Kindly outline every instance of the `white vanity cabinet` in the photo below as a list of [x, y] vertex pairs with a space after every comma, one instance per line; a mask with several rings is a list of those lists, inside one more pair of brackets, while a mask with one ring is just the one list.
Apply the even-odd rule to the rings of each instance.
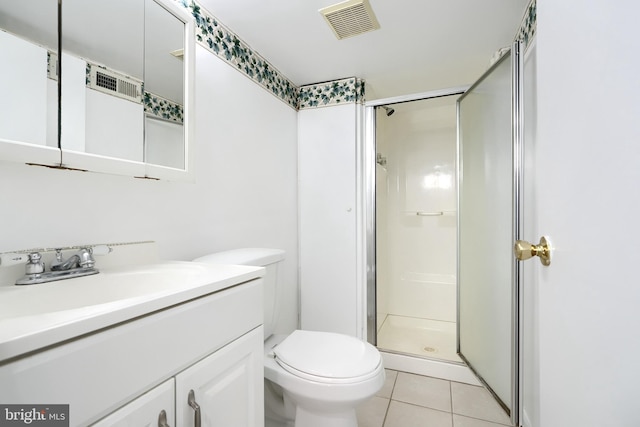
[[[163, 427], [175, 425], [175, 390], [174, 379], [172, 378], [142, 395], [93, 425], [93, 427], [118, 427], [141, 426], [156, 426]], [[160, 414], [163, 413], [164, 426], [161, 421]]]
[[[200, 417], [202, 426], [221, 426], [245, 427], [262, 425], [264, 421], [263, 400], [263, 382], [255, 379], [263, 376], [263, 336], [262, 327], [242, 337], [182, 372], [175, 377], [176, 385], [176, 426], [194, 426], [196, 417]], [[189, 404], [190, 393], [192, 393], [192, 398], [199, 407], [199, 415]], [[256, 343], [261, 349], [257, 350]]]
[[49, 347], [0, 362], [0, 402], [4, 404], [69, 404], [70, 426], [157, 426], [160, 410], [166, 410], [168, 426], [194, 427], [195, 412], [187, 403], [189, 390], [193, 390], [200, 409], [202, 426], [262, 427], [264, 422], [263, 397], [263, 312], [262, 279], [258, 278], [233, 285], [222, 290], [185, 301]]
[[[262, 358], [263, 328], [257, 328], [246, 334], [170, 379], [156, 387], [94, 424], [93, 427], [166, 426], [197, 426], [198, 416], [202, 426], [223, 426], [246, 427], [262, 426], [264, 417], [263, 409]], [[190, 406], [190, 399], [196, 406], [197, 410]]]

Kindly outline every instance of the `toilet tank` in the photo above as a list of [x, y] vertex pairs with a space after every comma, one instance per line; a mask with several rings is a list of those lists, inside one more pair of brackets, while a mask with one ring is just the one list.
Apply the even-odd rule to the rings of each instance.
[[285, 252], [279, 249], [259, 248], [243, 248], [210, 254], [193, 260], [199, 262], [217, 264], [226, 264], [256, 266], [264, 267], [266, 270], [263, 280], [264, 284], [263, 290], [264, 308], [264, 338], [266, 339], [273, 334], [278, 317], [278, 308], [280, 300], [278, 291], [281, 287], [280, 282], [283, 274], [281, 266], [285, 256]]

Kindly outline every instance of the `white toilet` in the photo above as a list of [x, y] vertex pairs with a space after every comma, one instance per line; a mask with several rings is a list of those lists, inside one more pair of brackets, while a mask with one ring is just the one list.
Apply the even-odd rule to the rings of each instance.
[[279, 282], [281, 278], [281, 266], [285, 253], [279, 249], [246, 248], [217, 253], [198, 258], [193, 261], [210, 263], [261, 266], [267, 268], [264, 280], [264, 308], [265, 354], [264, 365], [266, 414], [272, 423], [277, 421], [280, 425], [300, 427], [357, 427], [356, 407], [371, 397], [382, 388], [385, 378], [381, 355], [375, 347], [354, 337], [333, 333], [297, 330], [289, 335], [272, 335], [277, 317], [279, 300], [278, 295]]

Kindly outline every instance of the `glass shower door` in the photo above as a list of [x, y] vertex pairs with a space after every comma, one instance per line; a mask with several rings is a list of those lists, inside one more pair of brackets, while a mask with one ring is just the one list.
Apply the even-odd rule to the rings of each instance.
[[512, 274], [513, 256], [511, 250], [514, 241], [512, 215], [514, 211], [513, 181], [512, 104], [512, 70], [511, 53], [508, 53], [458, 100], [459, 215], [458, 254], [458, 351], [468, 364], [492, 391], [508, 412], [516, 412], [517, 362], [516, 356], [517, 339], [513, 328], [518, 328], [513, 315], [514, 286]]

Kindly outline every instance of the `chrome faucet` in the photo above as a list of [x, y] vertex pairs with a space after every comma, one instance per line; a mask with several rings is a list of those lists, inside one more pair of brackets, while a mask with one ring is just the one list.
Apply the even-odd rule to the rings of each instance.
[[99, 255], [106, 255], [112, 251], [111, 247], [104, 245], [79, 248], [76, 252], [65, 260], [63, 258], [62, 249], [56, 249], [56, 258], [51, 264], [50, 271], [45, 271], [45, 265], [42, 259], [40, 252], [31, 252], [27, 255], [17, 254], [1, 254], [0, 261], [6, 265], [12, 265], [18, 263], [26, 258], [25, 271], [25, 275], [16, 281], [15, 285], [23, 285], [43, 283], [76, 277], [80, 277], [100, 273], [95, 267], [94, 254]]
[[93, 257], [93, 252], [92, 248], [83, 248], [71, 256], [67, 260], [63, 260], [62, 251], [61, 249], [56, 249], [56, 260], [51, 263], [51, 271], [66, 271], [77, 268], [92, 268], [95, 264], [95, 260]]

